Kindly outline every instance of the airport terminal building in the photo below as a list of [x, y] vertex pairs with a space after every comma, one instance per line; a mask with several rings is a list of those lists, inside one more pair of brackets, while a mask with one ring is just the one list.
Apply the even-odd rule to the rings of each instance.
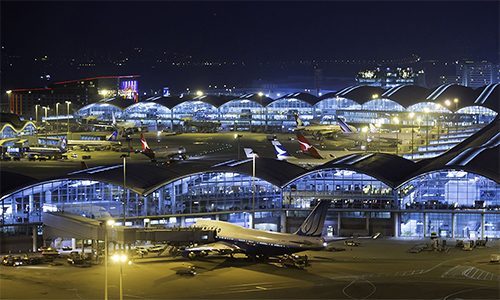
[[[263, 158], [255, 158], [255, 170], [252, 159], [229, 161], [209, 166], [187, 161], [181, 166], [159, 167], [148, 165], [126, 165], [126, 172], [122, 165], [98, 167], [71, 173], [59, 178], [37, 181], [21, 175], [3, 173], [2, 181], [10, 180], [19, 184], [15, 189], [5, 190], [7, 185], [2, 184], [1, 213], [3, 235], [39, 234], [43, 232], [43, 212], [68, 212], [96, 219], [112, 218], [129, 226], [189, 226], [200, 218], [222, 220], [248, 227], [254, 222], [259, 229], [293, 233], [319, 200], [331, 200], [324, 233], [340, 236], [381, 234], [387, 236], [429, 237], [433, 232], [442, 237], [473, 239], [482, 238], [500, 238], [500, 232], [499, 117], [491, 123], [441, 156], [416, 162], [392, 154], [376, 153], [357, 153], [338, 158], [312, 169], [306, 169], [286, 162]], [[255, 221], [250, 217], [255, 209]]]

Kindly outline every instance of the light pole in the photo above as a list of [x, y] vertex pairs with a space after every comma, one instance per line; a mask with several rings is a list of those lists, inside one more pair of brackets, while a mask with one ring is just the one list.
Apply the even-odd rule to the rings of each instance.
[[48, 125], [47, 118], [47, 112], [49, 108], [50, 107], [43, 106], [42, 108], [44, 109], [45, 113], [45, 124], [44, 128], [45, 134], [45, 143], [47, 146], [47, 132], [48, 128], [47, 123]]
[[71, 102], [69, 101], [65, 101], [65, 102], [67, 105], [67, 139], [69, 139], [69, 119], [70, 113], [69, 109]]
[[112, 260], [119, 264], [120, 269], [119, 276], [119, 299], [122, 300], [123, 300], [123, 263], [125, 263], [128, 259], [128, 264], [132, 263], [124, 253], [122, 253], [119, 255], [117, 254], [113, 255]]
[[379, 138], [378, 141], [378, 147], [379, 145], [378, 152], [382, 151], [381, 150], [381, 143], [380, 139], [381, 133], [380, 134], [381, 123], [380, 125], [379, 120], [377, 120], [377, 123], [375, 125], [377, 129]]
[[455, 134], [459, 133], [458, 132], [458, 115], [457, 115], [458, 101], [459, 101], [456, 97], [454, 100], [455, 105], [455, 109], [454, 113], [455, 117]]
[[409, 116], [411, 120], [411, 152], [412, 150], [411, 155], [413, 161], [414, 155], [414, 137], [413, 131], [414, 133], [414, 127], [413, 118], [415, 114], [412, 111], [409, 115]]
[[59, 120], [58, 115], [59, 117], [58, 109], [59, 111], [58, 106], [62, 103], [57, 102], [59, 103], [56, 103], [56, 119], [57, 123], [55, 124], [57, 124], [56, 131], [58, 134], [59, 127], [60, 123], [59, 125]]
[[366, 135], [365, 138], [366, 144], [365, 148], [365, 152], [367, 152], [368, 146], [368, 127], [364, 126], [366, 127], [364, 127], [361, 129], [363, 133], [364, 131]]
[[108, 226], [113, 227], [114, 223], [114, 220], [110, 219], [104, 223], [105, 227], [105, 295], [104, 299], [107, 300], [108, 300], [108, 267], [107, 269], [108, 261], [108, 255], [109, 257], [108, 248]]
[[396, 154], [398, 157], [398, 149], [399, 141], [398, 137], [399, 127], [399, 119], [396, 117], [394, 117], [393, 120], [396, 125], [397, 125], [396, 136]]
[[239, 134], [234, 134], [234, 138], [238, 140], [238, 160], [240, 160], [240, 138], [243, 136]]
[[257, 152], [252, 151], [251, 154], [252, 154], [253, 164], [253, 173], [252, 178], [253, 176], [252, 191], [252, 229], [255, 229], [255, 160], [257, 156], [258, 158]]
[[126, 157], [128, 156], [123, 156], [123, 179], [124, 187], [123, 185], [124, 190], [123, 195], [123, 226], [125, 226], [126, 222], [126, 204], [127, 200], [126, 183]]
[[426, 107], [424, 108], [424, 112], [426, 116], [426, 148], [426, 152], [428, 152], [429, 134], [429, 109], [430, 108]]
[[38, 107], [40, 107], [40, 104], [36, 104], [38, 105], [35, 105], [35, 113], [36, 117], [35, 115], [36, 119], [36, 123], [38, 124]]

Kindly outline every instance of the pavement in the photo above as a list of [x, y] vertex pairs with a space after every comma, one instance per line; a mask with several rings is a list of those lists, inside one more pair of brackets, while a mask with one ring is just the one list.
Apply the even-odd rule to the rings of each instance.
[[[455, 240], [448, 240], [449, 251], [438, 251], [424, 250], [415, 254], [408, 251], [416, 245], [426, 244], [433, 245], [429, 239], [382, 238], [376, 240], [357, 238], [361, 245], [353, 247], [347, 246], [340, 240], [335, 247], [344, 251], [308, 251], [301, 253], [308, 255], [310, 266], [303, 269], [283, 268], [274, 257], [266, 262], [257, 262], [239, 257], [233, 259], [210, 254], [202, 260], [188, 260], [183, 258], [152, 254], [142, 259], [136, 258], [134, 264], [122, 266], [124, 299], [360, 299], [500, 299], [500, 264], [490, 262], [490, 254], [500, 254], [499, 240], [490, 241], [485, 248], [476, 248], [469, 252], [455, 247]], [[100, 265], [84, 268], [70, 266], [61, 258], [50, 264], [16, 267], [0, 266], [0, 299], [102, 299], [104, 295], [104, 266]], [[119, 299], [119, 266], [112, 264], [108, 265], [109, 299]], [[197, 275], [177, 274], [179, 270], [191, 265], [196, 267]]]

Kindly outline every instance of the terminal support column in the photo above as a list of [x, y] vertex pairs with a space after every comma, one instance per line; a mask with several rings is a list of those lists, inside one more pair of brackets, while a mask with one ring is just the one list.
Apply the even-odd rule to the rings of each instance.
[[484, 238], [484, 233], [485, 225], [484, 227], [485, 222], [484, 217], [484, 213], [482, 213], [481, 216], [481, 240], [485, 239]]
[[341, 222], [341, 214], [343, 214], [339, 211], [337, 214], [337, 231], [336, 235], [339, 236], [340, 236]]
[[286, 233], [286, 211], [282, 211], [281, 214], [280, 221], [280, 225], [278, 229], [279, 232]]
[[455, 213], [452, 213], [452, 220], [451, 229], [452, 233], [451, 237], [454, 238], [455, 238], [455, 229], [456, 217]]

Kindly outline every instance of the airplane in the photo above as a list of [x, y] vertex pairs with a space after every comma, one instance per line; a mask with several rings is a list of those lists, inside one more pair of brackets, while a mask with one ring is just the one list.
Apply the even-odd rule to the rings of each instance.
[[119, 132], [115, 131], [110, 135], [108, 136], [106, 140], [68, 140], [67, 142], [67, 146], [75, 146], [90, 147], [111, 146], [118, 146], [122, 144], [117, 140], [118, 133]]
[[94, 127], [98, 127], [111, 128], [118, 132], [118, 136], [121, 137], [126, 137], [130, 134], [136, 132], [140, 132], [142, 127], [138, 127], [135, 123], [131, 121], [127, 121], [117, 122], [113, 112], [112, 114], [112, 123], [110, 124], [93, 124]]
[[297, 136], [302, 152], [303, 153], [308, 154], [312, 157], [318, 159], [333, 159], [338, 157], [333, 153], [337, 153], [340, 151], [325, 151], [316, 149], [301, 133], [298, 133]]
[[253, 158], [255, 155], [255, 158], [258, 158], [259, 157], [257, 153], [252, 150], [254, 149], [250, 148], [244, 148], [245, 153], [247, 158]]
[[339, 118], [337, 118], [338, 125], [324, 124], [314, 121], [310, 121], [310, 125], [306, 126], [303, 123], [297, 113], [294, 113], [294, 116], [297, 126], [292, 130], [305, 133], [308, 132], [318, 139], [322, 139], [324, 135], [329, 135], [343, 133], [352, 133], [357, 131], [356, 127], [349, 125], [346, 122]]
[[192, 259], [205, 256], [210, 252], [216, 252], [223, 255], [228, 254], [232, 256], [236, 253], [243, 253], [250, 257], [263, 257], [276, 256], [310, 250], [322, 250], [328, 245], [321, 236], [326, 216], [330, 201], [319, 201], [318, 203], [296, 232], [292, 234], [288, 233], [272, 232], [246, 228], [237, 225], [222, 221], [206, 220], [198, 220], [195, 224], [195, 226], [214, 229], [217, 233], [217, 242], [186, 248], [182, 250], [182, 256]]
[[58, 147], [28, 147], [25, 152], [30, 160], [35, 159], [36, 156], [40, 158], [41, 157], [53, 157], [55, 158], [62, 157], [62, 154], [66, 152], [67, 139], [62, 139]]
[[143, 134], [141, 132], [141, 137], [142, 149], [143, 150], [139, 152], [150, 158], [152, 162], [155, 162], [157, 158], [161, 158], [164, 157], [170, 159], [176, 157], [183, 159], [187, 159], [186, 153], [186, 149], [182, 146], [176, 147], [169, 147], [167, 146], [159, 148], [151, 149], [148, 144]]
[[271, 141], [273, 146], [274, 146], [278, 161], [279, 160], [290, 160], [297, 159], [288, 152], [282, 145], [279, 141], [275, 140]]

